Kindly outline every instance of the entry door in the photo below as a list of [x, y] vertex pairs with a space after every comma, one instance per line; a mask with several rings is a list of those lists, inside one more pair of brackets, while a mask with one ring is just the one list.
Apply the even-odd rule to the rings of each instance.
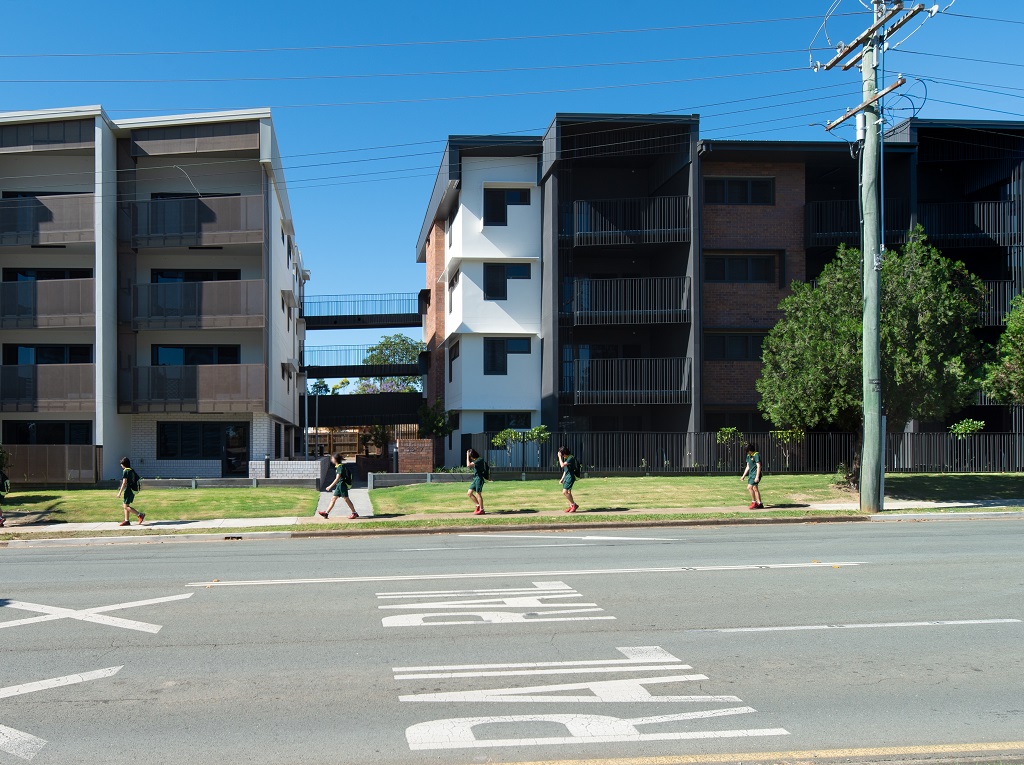
[[223, 439], [223, 446], [222, 477], [248, 477], [249, 447], [249, 424], [229, 424], [224, 426]]

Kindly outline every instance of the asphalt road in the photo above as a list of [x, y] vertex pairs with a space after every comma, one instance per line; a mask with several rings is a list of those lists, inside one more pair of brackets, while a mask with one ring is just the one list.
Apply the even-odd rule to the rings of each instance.
[[722, 755], [864, 748], [931, 754], [977, 751], [982, 744], [1024, 755], [1024, 521], [944, 521], [927, 523], [772, 526], [160, 544], [0, 550], [0, 763], [251, 763], [279, 764], [591, 762], [653, 765]]

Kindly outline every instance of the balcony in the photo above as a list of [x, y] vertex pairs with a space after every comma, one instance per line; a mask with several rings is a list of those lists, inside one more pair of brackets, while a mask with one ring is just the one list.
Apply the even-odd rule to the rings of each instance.
[[94, 196], [90, 194], [58, 194], [0, 200], [0, 246], [24, 246], [58, 244], [69, 244], [95, 241], [94, 226]]
[[585, 278], [575, 279], [571, 312], [574, 326], [676, 324], [690, 322], [691, 294], [689, 277], [651, 277], [644, 278], [589, 279]]
[[426, 314], [426, 306], [419, 293], [384, 293], [376, 294], [329, 295], [307, 297], [303, 299], [301, 316], [306, 322], [307, 329], [341, 328], [345, 329], [418, 327], [422, 325], [422, 316]]
[[574, 246], [627, 245], [685, 243], [690, 241], [690, 199], [686, 196], [667, 196], [663, 197], [584, 200], [573, 202], [571, 229]]
[[980, 314], [980, 320], [983, 326], [1004, 326], [1006, 322], [1006, 317], [1010, 310], [1010, 306], [1013, 299], [1018, 293], [1014, 282], [1009, 280], [984, 281], [985, 293], [985, 305]]
[[[805, 204], [806, 245], [810, 247], [817, 246], [837, 246], [841, 244], [859, 246], [861, 238], [861, 228], [860, 205], [857, 200], [836, 200], [834, 201], [812, 202]], [[898, 199], [888, 199], [885, 203], [885, 236], [886, 244], [906, 243], [910, 225], [909, 202]]]
[[1024, 244], [1024, 215], [1019, 201], [999, 202], [923, 203], [918, 206], [919, 220], [924, 226], [930, 241], [938, 247], [953, 247], [1016, 246]]
[[221, 328], [262, 328], [266, 321], [265, 284], [262, 280], [142, 284], [134, 287], [132, 303], [132, 321], [134, 329], [198, 329]]
[[130, 240], [132, 248], [157, 247], [214, 246], [232, 244], [261, 244], [263, 240], [263, 217], [264, 201], [262, 195], [161, 199], [130, 203]]
[[[266, 398], [266, 366], [261, 364], [223, 364], [192, 366], [150, 366], [121, 371], [119, 412], [127, 413], [156, 412], [225, 413], [263, 411]], [[130, 401], [123, 397], [130, 393]]]
[[563, 382], [576, 383], [568, 389], [573, 390], [572, 399], [576, 405], [599, 404], [688, 404], [692, 398], [692, 375], [690, 358], [638, 358], [634, 359], [578, 359], [573, 362], [573, 380]]
[[95, 327], [95, 284], [93, 279], [67, 279], [0, 283], [0, 329], [40, 328], [49, 327]]
[[95, 364], [48, 364], [44, 365], [18, 365], [0, 366], [0, 411], [9, 412], [86, 412], [95, 410]]

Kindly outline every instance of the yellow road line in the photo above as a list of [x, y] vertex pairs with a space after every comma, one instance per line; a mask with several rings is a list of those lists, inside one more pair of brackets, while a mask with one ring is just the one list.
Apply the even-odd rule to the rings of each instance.
[[717, 763], [752, 762], [776, 762], [805, 761], [819, 759], [848, 759], [878, 757], [894, 757], [912, 755], [969, 754], [993, 752], [1003, 753], [1024, 752], [1024, 741], [1009, 742], [865, 748], [720, 754], [660, 756], [650, 757], [574, 760], [555, 760], [509, 763], [503, 765], [703, 765]]

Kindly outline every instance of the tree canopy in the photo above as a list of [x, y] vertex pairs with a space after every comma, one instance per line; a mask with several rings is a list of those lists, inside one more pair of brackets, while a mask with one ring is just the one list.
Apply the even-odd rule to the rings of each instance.
[[[983, 345], [972, 335], [985, 297], [981, 281], [960, 262], [947, 259], [925, 241], [923, 229], [917, 228], [901, 251], [887, 251], [882, 267], [881, 340], [883, 401], [890, 430], [899, 430], [911, 419], [938, 420], [964, 406], [977, 389]], [[842, 246], [814, 284], [794, 283], [792, 295], [781, 301], [782, 318], [763, 342], [763, 373], [756, 386], [762, 397], [760, 409], [777, 428], [810, 429], [827, 425], [858, 433], [862, 418], [862, 279], [860, 251]]]
[[998, 343], [997, 359], [989, 365], [986, 371], [985, 389], [995, 400], [1009, 405], [1024, 406], [1024, 296], [1016, 296], [1012, 302], [1010, 311], [1006, 320], [1006, 328]]
[[[414, 364], [418, 362], [419, 355], [425, 348], [424, 344], [400, 333], [383, 337], [377, 344], [368, 347], [363, 363], [376, 365], [393, 364]], [[395, 377], [361, 378], [353, 390], [356, 394], [391, 392], [417, 392], [421, 390], [421, 378], [417, 376], [397, 376]]]

